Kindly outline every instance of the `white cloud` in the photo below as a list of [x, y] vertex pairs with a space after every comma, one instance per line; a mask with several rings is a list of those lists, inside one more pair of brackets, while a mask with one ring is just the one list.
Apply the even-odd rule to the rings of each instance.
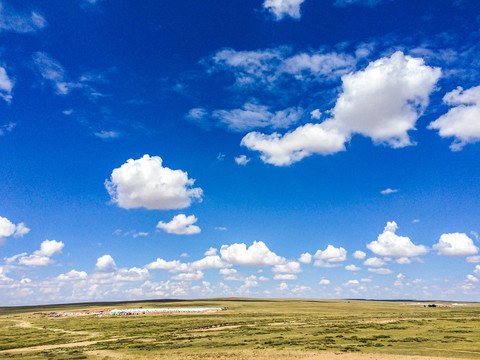
[[399, 228], [393, 220], [392, 222], [388, 222], [382, 234], [378, 236], [377, 240], [367, 244], [367, 248], [377, 255], [389, 257], [412, 257], [426, 254], [428, 252], [428, 248], [422, 245], [414, 245], [408, 237], [397, 236], [395, 232]]
[[149, 235], [149, 233], [145, 232], [137, 232], [139, 233], [135, 233], [131, 236], [134, 238], [140, 237], [144, 237]]
[[94, 134], [95, 136], [102, 139], [106, 140], [107, 139], [112, 139], [117, 138], [121, 135], [120, 134], [118, 131], [114, 131], [110, 130], [111, 131], [104, 130], [100, 130], [102, 131], [96, 132]]
[[245, 155], [240, 155], [236, 157], [235, 158], [235, 162], [239, 165], [245, 165], [251, 160]]
[[227, 227], [215, 227], [214, 230], [217, 231], [227, 231]]
[[188, 178], [188, 174], [181, 170], [174, 170], [162, 166], [162, 159], [157, 156], [144, 155], [141, 159], [136, 160], [130, 159], [119, 168], [114, 169], [109, 180], [105, 180], [105, 185], [114, 203], [125, 209], [144, 207], [148, 209], [177, 209], [189, 207], [193, 200], [201, 201], [203, 192], [201, 188], [192, 188], [195, 180]]
[[394, 189], [388, 188], [379, 192], [383, 195], [386, 195], [398, 192], [398, 189]]
[[9, 31], [20, 33], [27, 33], [34, 32], [43, 28], [47, 26], [47, 22], [43, 16], [33, 11], [29, 13], [20, 13], [8, 7], [4, 6], [3, 2], [0, 0], [0, 30]]
[[313, 258], [326, 261], [329, 262], [341, 262], [346, 260], [347, 251], [342, 247], [336, 248], [332, 245], [328, 245], [326, 249], [322, 251], [323, 250], [317, 250], [317, 251], [313, 257]]
[[24, 223], [20, 223], [16, 225], [6, 218], [0, 216], [0, 245], [3, 243], [4, 239], [13, 235], [15, 237], [22, 237], [28, 233], [29, 233], [30, 229], [26, 227]]
[[[322, 82], [334, 80], [354, 70], [357, 61], [355, 57], [343, 53], [327, 52], [323, 50], [293, 53], [291, 47], [285, 46], [276, 48], [264, 49], [252, 51], [236, 51], [232, 49], [224, 49], [217, 52], [210, 60], [210, 71], [224, 70], [230, 72], [235, 76], [235, 87], [243, 87], [258, 88], [262, 90], [273, 90], [276, 85], [284, 82], [291, 85], [290, 79], [301, 80], [303, 84], [307, 82]], [[319, 116], [319, 112], [314, 112], [315, 116]]]
[[254, 241], [252, 245], [247, 248], [246, 244], [242, 243], [237, 243], [230, 245], [222, 245], [220, 252], [223, 261], [234, 265], [253, 266], [265, 266], [278, 265], [284, 263], [285, 259], [277, 255], [273, 252], [269, 250], [267, 246], [261, 241]]
[[6, 260], [11, 261], [15, 261], [16, 258], [18, 258], [18, 264], [33, 267], [41, 267], [49, 265], [55, 262], [50, 258], [55, 254], [61, 253], [64, 246], [63, 242], [59, 242], [55, 240], [46, 240], [42, 242], [39, 250], [34, 251], [34, 253], [28, 256], [25, 254], [20, 254], [10, 258]]
[[56, 254], [61, 253], [64, 246], [64, 242], [59, 242], [55, 240], [46, 240], [41, 243], [41, 245], [40, 250], [34, 251], [34, 255], [50, 257], [54, 254]]
[[412, 261], [412, 259], [407, 257], [401, 257], [396, 260], [396, 263], [401, 264], [410, 264]]
[[433, 245], [433, 249], [438, 250], [438, 255], [447, 256], [469, 256], [474, 255], [478, 253], [479, 249], [478, 247], [474, 245], [473, 240], [469, 238], [466, 234], [462, 233], [452, 233], [448, 234], [442, 234], [437, 244]]
[[273, 279], [276, 280], [283, 280], [281, 281], [288, 280], [297, 280], [298, 277], [296, 275], [292, 274], [276, 274]]
[[123, 268], [118, 270], [115, 275], [114, 280], [116, 282], [137, 282], [144, 281], [149, 277], [149, 273], [147, 269], [143, 268], [138, 268], [134, 267], [130, 269], [125, 269]]
[[466, 90], [460, 87], [446, 94], [443, 99], [443, 102], [453, 107], [445, 114], [429, 124], [428, 128], [438, 130], [440, 136], [444, 138], [453, 137], [454, 140], [450, 147], [452, 151], [460, 151], [466, 144], [473, 143], [480, 141], [480, 123], [478, 120], [480, 117], [480, 85]]
[[185, 263], [181, 263], [181, 262], [177, 260], [167, 261], [163, 259], [158, 258], [153, 262], [146, 265], [145, 268], [150, 269], [148, 270], [154, 269], [167, 270], [170, 272], [183, 272], [190, 271], [190, 269], [189, 265]]
[[363, 265], [367, 266], [380, 267], [386, 265], [386, 262], [381, 259], [376, 257], [371, 257], [373, 258], [370, 258], [365, 261], [364, 261]]
[[476, 265], [474, 272], [476, 274], [480, 276], [480, 265]]
[[205, 251], [204, 255], [207, 256], [214, 256], [216, 255], [218, 250], [215, 248], [211, 247], [206, 251]]
[[366, 257], [366, 253], [362, 251], [357, 250], [357, 251], [354, 252], [353, 255], [354, 258], [360, 260], [364, 259]]
[[304, 264], [310, 264], [312, 261], [312, 256], [309, 252], [301, 254], [301, 255], [298, 261]]
[[107, 254], [102, 256], [97, 259], [96, 266], [96, 270], [100, 272], [114, 272], [116, 269], [116, 264], [112, 257], [111, 256]]
[[359, 285], [359, 281], [357, 280], [350, 280], [348, 281], [342, 285], [346, 286], [355, 286]]
[[180, 235], [191, 235], [200, 233], [201, 231], [200, 227], [193, 225], [198, 219], [193, 215], [187, 216], [183, 214], [180, 214], [175, 216], [170, 222], [166, 223], [161, 221], [157, 224], [157, 228], [162, 229], [168, 233]]
[[287, 263], [283, 264], [275, 265], [273, 269], [271, 270], [275, 273], [290, 273], [290, 274], [294, 273], [298, 273], [302, 272], [301, 268], [300, 263], [293, 261], [288, 261]]
[[301, 4], [306, 0], [264, 0], [263, 7], [272, 13], [277, 21], [282, 19], [287, 16], [296, 19], [300, 19], [301, 16], [300, 9]]
[[212, 117], [218, 120], [227, 126], [230, 131], [240, 132], [249, 131], [256, 128], [263, 128], [268, 127], [274, 129], [281, 129], [290, 127], [293, 124], [297, 123], [303, 114], [303, 109], [299, 108], [288, 108], [283, 110], [272, 112], [270, 111], [268, 106], [260, 105], [253, 103], [245, 103], [242, 109], [224, 110], [216, 110], [212, 112]]
[[198, 270], [199, 271], [197, 271], [193, 273], [181, 273], [172, 277], [173, 280], [184, 281], [196, 281], [203, 280], [204, 276], [203, 272]]
[[429, 96], [441, 74], [440, 69], [426, 66], [423, 59], [407, 56], [400, 52], [396, 52], [390, 57], [385, 57], [369, 64], [366, 69], [342, 76], [342, 92], [331, 112], [333, 117], [320, 124], [306, 124], [282, 136], [277, 133], [267, 135], [256, 132], [248, 133], [242, 140], [241, 144], [251, 150], [260, 151], [262, 161], [279, 166], [285, 166], [314, 154], [328, 155], [344, 150], [344, 144], [354, 134], [361, 134], [372, 139], [375, 144], [383, 144], [396, 148], [413, 145], [407, 131], [414, 130], [417, 119], [421, 116], [429, 101]]
[[14, 234], [15, 232], [16, 226], [6, 218], [0, 216], [0, 239], [8, 237]]
[[224, 263], [222, 260], [218, 255], [209, 255], [201, 259], [191, 263], [190, 265], [192, 269], [200, 269], [198, 270], [207, 269], [212, 269], [223, 268], [231, 266], [232, 265]]
[[282, 136], [278, 133], [273, 133], [269, 135], [263, 134], [259, 132], [251, 132], [245, 135], [241, 141], [241, 145], [246, 147], [251, 150], [260, 152], [262, 161], [271, 164], [278, 166], [287, 166], [313, 154], [320, 154], [324, 155], [333, 154], [345, 150], [345, 136], [334, 129], [329, 129], [323, 124], [306, 124]]
[[330, 280], [326, 279], [321, 279], [318, 284], [321, 285], [328, 285], [330, 284]]
[[278, 286], [278, 290], [283, 291], [288, 290], [288, 286], [287, 283], [283, 282]]
[[467, 275], [467, 280], [471, 282], [479, 282], [479, 279], [476, 277], [470, 274]]
[[60, 274], [56, 279], [63, 282], [76, 281], [83, 280], [87, 279], [88, 274], [84, 271], [77, 271], [73, 269], [67, 273], [63, 274]]
[[318, 120], [320, 119], [322, 114], [320, 110], [318, 109], [316, 109], [310, 112], [310, 114], [312, 119]]
[[480, 263], [480, 255], [475, 255], [477, 256], [471, 256], [467, 257], [466, 261], [470, 263]]
[[361, 268], [353, 264], [345, 266], [345, 269], [349, 271], [356, 271], [361, 270]]
[[65, 70], [61, 65], [61, 64], [52, 58], [44, 52], [36, 52], [33, 56], [33, 61], [42, 78], [50, 82], [55, 89], [56, 93], [60, 95], [66, 95], [73, 89], [82, 87], [82, 84], [69, 81], [65, 72]]
[[12, 99], [12, 92], [14, 84], [14, 81], [10, 78], [9, 77], [6, 71], [6, 69], [0, 66], [0, 97], [4, 99], [7, 103], [10, 103]]
[[387, 275], [392, 273], [393, 272], [389, 269], [385, 268], [368, 268], [368, 271], [378, 274], [383, 275]]

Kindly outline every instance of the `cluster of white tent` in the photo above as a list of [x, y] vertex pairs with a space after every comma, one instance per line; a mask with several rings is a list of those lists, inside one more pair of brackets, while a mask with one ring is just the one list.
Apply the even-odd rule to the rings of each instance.
[[165, 313], [170, 312], [179, 313], [184, 312], [188, 313], [193, 312], [202, 312], [210, 310], [223, 310], [220, 308], [151, 308], [149, 309], [140, 308], [136, 309], [121, 309], [123, 310], [115, 309], [110, 311], [110, 315], [134, 315], [150, 313]]

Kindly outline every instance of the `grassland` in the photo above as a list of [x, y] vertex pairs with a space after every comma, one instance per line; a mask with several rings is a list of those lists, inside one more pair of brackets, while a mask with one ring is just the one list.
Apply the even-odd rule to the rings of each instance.
[[[480, 359], [480, 304], [469, 304], [463, 307], [441, 307], [431, 308], [400, 302], [330, 300], [296, 300], [215, 299], [207, 300], [172, 302], [149, 302], [106, 304], [85, 304], [14, 308], [0, 308], [0, 359], [232, 359], [325, 359], [330, 357], [354, 359], [353, 354], [368, 354], [422, 356], [450, 358]], [[228, 310], [204, 314], [155, 314], [132, 316], [86, 316], [51, 318], [34, 313], [56, 311], [77, 311], [95, 309], [145, 307], [228, 307]]]

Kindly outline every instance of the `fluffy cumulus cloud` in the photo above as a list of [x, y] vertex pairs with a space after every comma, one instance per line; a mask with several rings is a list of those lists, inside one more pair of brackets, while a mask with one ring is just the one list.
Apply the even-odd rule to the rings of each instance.
[[13, 235], [15, 237], [22, 237], [28, 233], [29, 233], [30, 229], [26, 227], [24, 223], [20, 223], [16, 225], [6, 218], [0, 216], [0, 244], [2, 244], [5, 238], [9, 237]]
[[20, 33], [29, 33], [37, 31], [47, 26], [47, 22], [43, 16], [37, 12], [33, 11], [29, 13], [20, 13], [9, 7], [4, 4], [3, 1], [0, 1], [0, 31], [10, 31]]
[[455, 138], [450, 147], [452, 151], [460, 151], [466, 144], [473, 143], [480, 141], [480, 121], [477, 120], [480, 118], [480, 85], [466, 90], [460, 87], [446, 94], [443, 99], [443, 102], [452, 107], [448, 112], [431, 123], [428, 128], [437, 130], [440, 136], [446, 138]]
[[279, 166], [287, 166], [313, 154], [330, 155], [345, 150], [346, 137], [335, 129], [327, 128], [323, 124], [306, 124], [284, 135], [275, 132], [269, 135], [258, 132], [249, 132], [241, 141], [241, 145], [253, 151], [257, 151], [261, 153], [261, 158], [263, 162]]
[[201, 231], [200, 227], [193, 225], [198, 219], [193, 215], [187, 216], [183, 214], [180, 214], [175, 216], [170, 222], [166, 223], [161, 221], [157, 224], [157, 228], [161, 229], [168, 233], [180, 235], [191, 235], [200, 233]]
[[299, 108], [289, 108], [273, 112], [266, 106], [253, 103], [245, 103], [243, 108], [230, 110], [215, 110], [212, 114], [212, 118], [217, 120], [222, 124], [226, 125], [229, 130], [236, 132], [240, 132], [249, 131], [256, 128], [263, 128], [268, 127], [274, 129], [285, 129], [298, 122], [303, 114], [303, 109]]
[[307, 252], [308, 253], [303, 253], [298, 260], [300, 262], [304, 264], [310, 264], [312, 261], [312, 256], [311, 254]]
[[366, 266], [379, 267], [386, 265], [386, 263], [385, 261], [381, 259], [376, 257], [373, 257], [368, 259], [362, 263]]
[[438, 250], [438, 255], [447, 256], [469, 256], [474, 255], [478, 253], [479, 249], [478, 247], [474, 245], [473, 240], [469, 238], [466, 234], [462, 233], [451, 233], [441, 235], [438, 244], [433, 245], [433, 249]]
[[261, 241], [255, 241], [247, 249], [247, 245], [243, 243], [237, 243], [230, 245], [222, 245], [220, 252], [222, 260], [233, 265], [254, 266], [264, 266], [279, 265], [284, 263], [285, 259], [277, 255], [273, 252]]
[[360, 260], [364, 259], [366, 257], [366, 253], [362, 251], [358, 250], [354, 252], [353, 255], [354, 258]]
[[280, 20], [288, 16], [295, 19], [300, 19], [301, 15], [300, 11], [300, 7], [304, 0], [265, 0], [262, 6], [273, 14], [276, 20]]
[[33, 267], [41, 267], [49, 265], [54, 263], [54, 260], [50, 258], [55, 254], [61, 253], [64, 246], [64, 244], [62, 241], [50, 240], [46, 240], [41, 243], [40, 249], [33, 252], [33, 254], [27, 256], [22, 254], [18, 258], [18, 264]]
[[383, 144], [396, 148], [412, 145], [408, 132], [415, 129], [416, 120], [422, 115], [429, 102], [429, 96], [441, 74], [440, 69], [426, 66], [423, 60], [396, 52], [392, 56], [382, 58], [369, 64], [364, 70], [342, 76], [342, 92], [331, 112], [332, 117], [319, 124], [306, 124], [282, 136], [277, 133], [267, 135], [257, 132], [248, 133], [242, 140], [242, 145], [254, 151], [259, 151], [264, 162], [280, 166], [289, 165], [313, 154], [329, 155], [344, 150], [346, 141], [355, 133], [371, 138], [375, 144]]
[[105, 180], [105, 185], [114, 203], [125, 209], [144, 207], [148, 209], [176, 209], [185, 208], [191, 205], [194, 200], [201, 201], [203, 192], [201, 188], [193, 188], [194, 180], [188, 178], [188, 174], [181, 170], [173, 170], [167, 167], [162, 166], [162, 157], [145, 155], [141, 158], [136, 160], [130, 159], [119, 168], [114, 169], [109, 180]]
[[377, 240], [367, 244], [367, 248], [377, 255], [382, 256], [398, 258], [407, 257], [414, 257], [428, 253], [428, 248], [422, 245], [416, 245], [407, 237], [399, 236], [395, 234], [398, 229], [398, 225], [393, 221], [392, 222], [388, 222], [382, 234], [378, 236]]
[[318, 260], [315, 263], [316, 266], [324, 266], [328, 267], [328, 263], [341, 262], [346, 260], [347, 251], [342, 247], [336, 248], [332, 245], [328, 245], [326, 249], [322, 251], [323, 250], [318, 250], [313, 257]]
[[345, 269], [349, 271], [357, 271], [361, 270], [361, 268], [353, 264], [345, 266]]
[[107, 254], [102, 256], [97, 259], [96, 266], [96, 270], [100, 272], [111, 272], [115, 271], [116, 267], [116, 264], [114, 260], [111, 256]]

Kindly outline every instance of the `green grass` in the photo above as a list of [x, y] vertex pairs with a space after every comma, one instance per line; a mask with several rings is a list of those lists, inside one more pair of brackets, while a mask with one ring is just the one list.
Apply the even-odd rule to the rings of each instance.
[[[118, 341], [102, 342], [84, 347], [62, 348], [26, 353], [0, 353], [0, 358], [45, 359], [105, 359], [112, 354], [122, 354], [133, 358], [198, 359], [223, 358], [234, 359], [258, 357], [270, 358], [273, 353], [277, 359], [282, 354], [308, 355], [323, 352], [350, 353], [368, 353], [436, 356], [440, 357], [480, 359], [480, 304], [470, 304], [466, 307], [436, 308], [408, 305], [404, 302], [353, 301], [222, 299], [192, 301], [80, 304], [43, 307], [0, 308], [0, 351], [25, 347], [118, 338]], [[49, 318], [43, 317], [33, 312], [70, 311], [105, 308], [134, 308], [141, 307], [226, 307], [230, 310], [207, 314], [171, 314], [128, 316], [96, 316]]]

